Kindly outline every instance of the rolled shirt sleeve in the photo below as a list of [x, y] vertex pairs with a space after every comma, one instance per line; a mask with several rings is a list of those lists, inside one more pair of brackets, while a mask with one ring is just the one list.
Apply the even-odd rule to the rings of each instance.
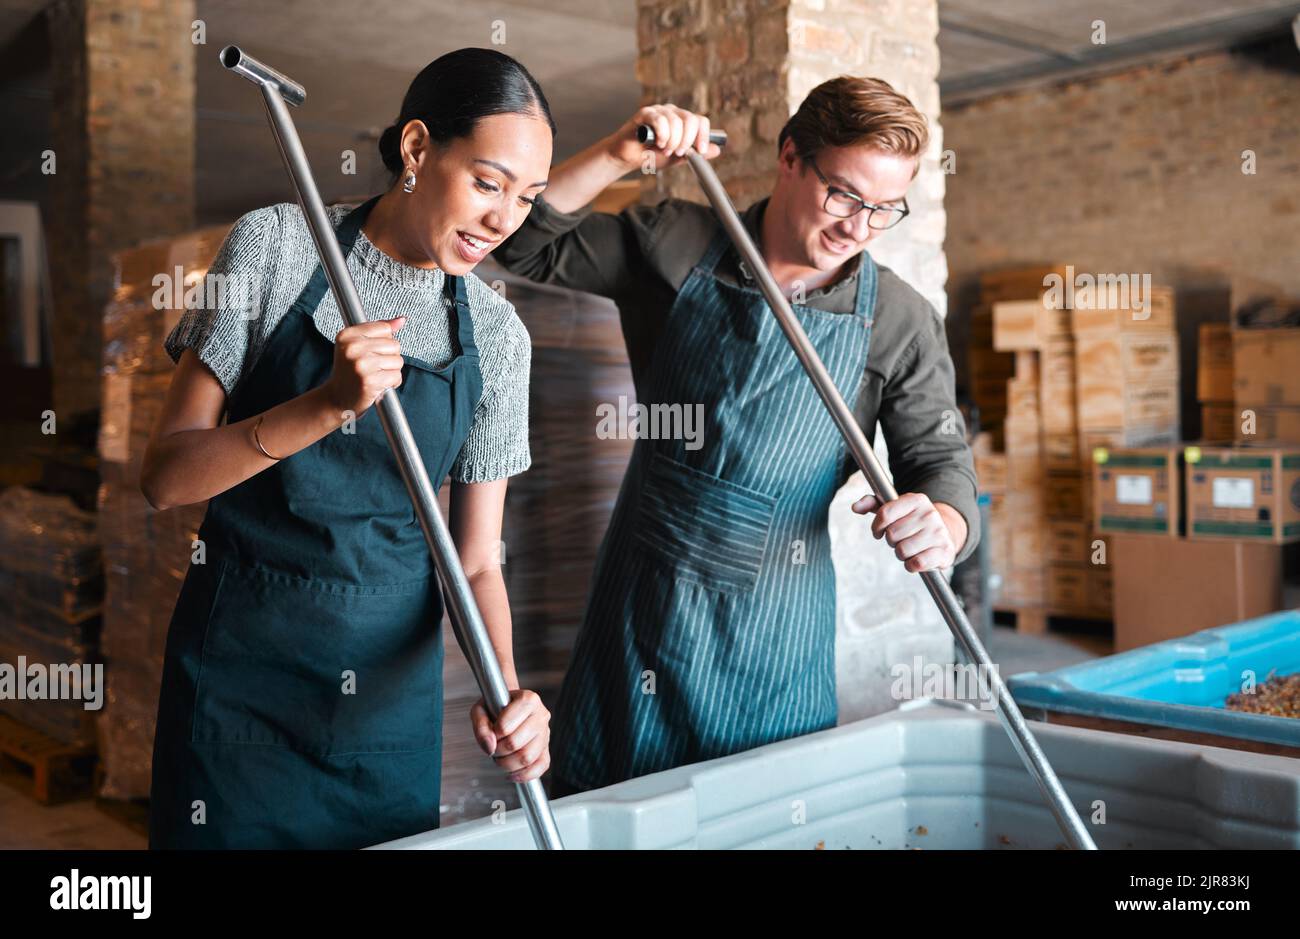
[[496, 361], [483, 363], [483, 373], [488, 376], [468, 434], [450, 470], [450, 476], [455, 482], [468, 483], [486, 482], [504, 478], [523, 472], [531, 465], [529, 434], [529, 387], [531, 364], [531, 342], [529, 333], [509, 303], [480, 281], [472, 278], [470, 289], [496, 298], [496, 302], [508, 307], [494, 336], [479, 344], [482, 355], [496, 357]]
[[164, 341], [164, 348], [173, 362], [179, 362], [184, 349], [189, 347], [218, 379], [229, 397], [240, 377], [250, 345], [251, 322], [260, 316], [269, 268], [269, 248], [278, 223], [275, 207], [271, 206], [252, 211], [240, 217], [231, 228], [208, 269], [206, 277], [220, 285], [219, 289], [199, 291], [200, 296], [214, 295], [219, 301], [215, 308], [187, 308]]

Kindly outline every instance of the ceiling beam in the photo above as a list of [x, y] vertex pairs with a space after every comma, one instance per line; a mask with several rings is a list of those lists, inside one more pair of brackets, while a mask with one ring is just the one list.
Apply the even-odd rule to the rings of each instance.
[[949, 2], [942, 2], [939, 8], [940, 30], [964, 35], [1020, 50], [1073, 62], [1081, 60], [1080, 48], [1084, 43], [1067, 41], [1058, 35], [1049, 33], [1009, 20]]
[[1071, 62], [1058, 54], [1037, 59], [1020, 65], [990, 70], [939, 81], [941, 98], [947, 107], [993, 94], [1043, 83], [1075, 78], [1167, 57], [1230, 47], [1283, 34], [1290, 29], [1291, 20], [1300, 14], [1300, 2], [1289, 2], [1281, 5], [1189, 25], [1165, 31], [1087, 48], [1086, 53]]

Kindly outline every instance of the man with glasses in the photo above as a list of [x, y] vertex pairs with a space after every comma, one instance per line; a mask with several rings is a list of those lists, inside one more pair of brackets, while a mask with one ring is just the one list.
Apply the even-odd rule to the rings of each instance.
[[[704, 407], [703, 442], [639, 435], [596, 564], [584, 619], [552, 721], [552, 794], [557, 797], [833, 726], [837, 716], [835, 680], [835, 585], [827, 526], [829, 504], [857, 466], [749, 272], [708, 205], [674, 198], [613, 213], [581, 212], [607, 185], [652, 160], [657, 172], [684, 161], [687, 147], [714, 159], [707, 117], [668, 104], [643, 107], [616, 131], [553, 169], [546, 193], [494, 257], [519, 276], [611, 297], [618, 306], [639, 403]], [[930, 140], [924, 116], [882, 80], [841, 76], [815, 88], [780, 132], [774, 189], [741, 217], [834, 381], [870, 439], [880, 421], [899, 498], [884, 504], [868, 493], [854, 505], [912, 572], [947, 568], [971, 554], [978, 538], [975, 475], [954, 393], [953, 370], [941, 319], [931, 304], [868, 253], [868, 244], [908, 216], [906, 193]], [[643, 122], [654, 128], [657, 145], [647, 152], [634, 133]]]

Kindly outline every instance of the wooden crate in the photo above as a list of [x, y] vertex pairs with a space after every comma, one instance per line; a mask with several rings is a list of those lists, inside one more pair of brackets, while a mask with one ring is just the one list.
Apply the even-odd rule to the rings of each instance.
[[55, 740], [5, 715], [0, 715], [0, 761], [5, 775], [20, 782], [20, 787], [24, 789], [37, 801], [43, 804], [54, 804], [91, 795], [97, 756], [96, 748], [93, 744], [71, 745]]
[[1176, 438], [1179, 419], [1179, 392], [1177, 378], [1167, 378], [1145, 383], [1127, 383], [1117, 382], [1078, 387], [1077, 420], [1079, 430], [1117, 430], [1124, 431], [1145, 429], [1153, 434], [1171, 432]]
[[992, 304], [993, 318], [993, 349], [1002, 352], [1031, 351], [1040, 349], [1053, 338], [1070, 338], [1070, 311], [1045, 307], [1041, 300], [1024, 300], [996, 303]]
[[1046, 264], [1013, 268], [983, 273], [980, 277], [981, 300], [986, 303], [1008, 300], [1036, 299], [1048, 289], [1045, 283], [1052, 275], [1063, 280], [1073, 275], [1073, 268], [1063, 264]]
[[1045, 433], [1074, 435], [1077, 430], [1075, 393], [1075, 343], [1070, 337], [1051, 337], [1044, 342], [1040, 365], [1040, 409], [1042, 428]]
[[1085, 333], [1141, 330], [1173, 331], [1175, 327], [1174, 293], [1172, 288], [1163, 286], [1153, 286], [1150, 291], [1148, 309], [1141, 313], [1137, 308], [1138, 304], [1132, 302], [1120, 303], [1102, 308], [1078, 308], [1078, 302], [1071, 312], [1071, 329], [1077, 339]]
[[1177, 336], [1172, 332], [1145, 331], [1129, 332], [1117, 331], [1080, 335], [1075, 342], [1076, 367], [1079, 385], [1086, 386], [1122, 383], [1144, 383], [1166, 378], [1177, 380], [1179, 369]]

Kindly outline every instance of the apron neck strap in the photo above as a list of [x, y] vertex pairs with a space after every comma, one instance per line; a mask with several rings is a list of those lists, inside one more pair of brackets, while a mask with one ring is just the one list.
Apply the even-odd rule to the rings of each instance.
[[[458, 342], [463, 353], [477, 354], [472, 321], [465, 282], [463, 277], [444, 274], [444, 290], [449, 306], [456, 318]], [[345, 215], [337, 229], [336, 234], [345, 258], [349, 255], [370, 212], [381, 198], [381, 194], [374, 196], [355, 207]]]
[[449, 305], [455, 316], [457, 327], [457, 338], [462, 354], [477, 354], [472, 321], [464, 277], [444, 274], [444, 289]]
[[365, 221], [373, 208], [378, 202], [380, 195], [376, 195], [355, 207], [345, 215], [335, 232], [345, 258], [349, 255], [358, 238]]
[[877, 268], [867, 249], [860, 253], [859, 266], [854, 308], [854, 314], [869, 321], [874, 321], [874, 312], [877, 290]]

